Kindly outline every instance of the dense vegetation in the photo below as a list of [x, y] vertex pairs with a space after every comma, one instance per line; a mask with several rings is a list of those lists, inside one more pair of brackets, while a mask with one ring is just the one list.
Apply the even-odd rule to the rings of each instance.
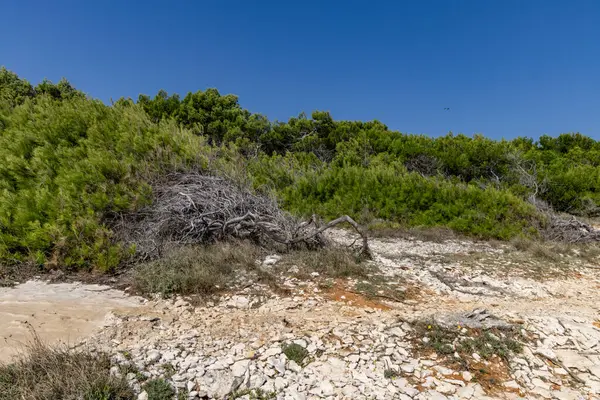
[[133, 210], [151, 201], [152, 182], [169, 171], [199, 168], [209, 172], [236, 171], [236, 177], [252, 184], [258, 191], [274, 191], [286, 209], [300, 215], [317, 213], [328, 219], [346, 213], [365, 223], [410, 226], [442, 226], [480, 237], [506, 239], [517, 236], [536, 236], [545, 221], [537, 208], [544, 203], [555, 210], [583, 216], [600, 215], [600, 142], [579, 134], [564, 134], [555, 138], [543, 136], [537, 141], [527, 138], [496, 141], [480, 136], [449, 135], [437, 138], [393, 132], [380, 122], [335, 121], [329, 113], [318, 111], [309, 116], [302, 114], [283, 123], [243, 109], [234, 95], [221, 95], [215, 88], [188, 94], [183, 98], [160, 91], [155, 97], [141, 96], [136, 101], [122, 98], [110, 106], [88, 97], [63, 80], [56, 84], [45, 81], [35, 87], [4, 68], [0, 70], [0, 256], [5, 259], [34, 260], [40, 264], [113, 269], [128, 250], [115, 241], [108, 222], [122, 211]]

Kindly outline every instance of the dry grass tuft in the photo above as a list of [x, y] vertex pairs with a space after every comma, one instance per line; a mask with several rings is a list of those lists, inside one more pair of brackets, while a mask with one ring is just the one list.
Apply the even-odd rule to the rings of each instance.
[[318, 272], [320, 275], [331, 278], [362, 277], [366, 277], [369, 273], [369, 269], [362, 259], [353, 254], [347, 249], [339, 247], [331, 246], [316, 251], [312, 250], [303, 250], [293, 251], [286, 255], [287, 263], [291, 263], [297, 265], [300, 270], [300, 275], [306, 276], [312, 272]]
[[256, 268], [256, 261], [260, 256], [260, 250], [257, 246], [244, 242], [228, 242], [205, 246], [200, 245], [180, 247], [167, 252], [161, 259], [138, 265], [133, 274], [133, 286], [136, 291], [142, 294], [151, 294], [158, 293], [166, 297], [176, 294], [187, 295], [210, 295], [226, 288], [227, 284], [239, 272], [252, 270]]
[[134, 400], [134, 394], [124, 378], [118, 378], [110, 374], [111, 363], [109, 357], [105, 355], [95, 355], [82, 351], [71, 351], [65, 347], [49, 347], [42, 343], [39, 338], [35, 337], [23, 353], [11, 364], [0, 364], [0, 400], [14, 400], [18, 399], [29, 400]]
[[557, 262], [566, 257], [578, 258], [592, 263], [600, 261], [600, 246], [594, 243], [580, 243], [576, 244], [572, 243], [545, 241], [547, 242], [534, 241], [522, 238], [515, 238], [510, 242], [517, 250], [528, 253], [536, 258], [546, 260]]
[[442, 243], [448, 240], [454, 240], [464, 238], [463, 236], [448, 228], [440, 227], [415, 227], [407, 228], [397, 224], [385, 222], [381, 223], [373, 223], [368, 226], [369, 232], [369, 236], [379, 238], [399, 238], [407, 240], [418, 240], [437, 243]]

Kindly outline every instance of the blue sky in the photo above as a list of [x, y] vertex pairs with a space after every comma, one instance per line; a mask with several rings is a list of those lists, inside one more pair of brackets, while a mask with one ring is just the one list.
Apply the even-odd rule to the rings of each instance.
[[470, 134], [481, 133], [495, 138], [549, 134], [578, 131], [600, 140], [600, 0], [544, 0], [282, 1], [133, 1], [10, 1], [3, 2], [0, 29], [0, 63], [35, 84], [45, 77], [54, 81], [66, 76], [76, 87], [105, 102], [122, 96], [137, 98], [138, 93], [155, 94], [160, 88], [180, 94], [216, 86], [221, 92], [237, 94], [243, 107], [283, 121], [302, 111], [329, 110], [336, 119], [380, 120], [393, 129], [405, 132], [438, 135], [450, 132]]

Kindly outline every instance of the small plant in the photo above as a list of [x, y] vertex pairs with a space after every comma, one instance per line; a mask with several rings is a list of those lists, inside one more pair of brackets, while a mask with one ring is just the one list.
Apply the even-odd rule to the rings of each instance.
[[127, 376], [127, 374], [132, 373], [136, 374], [136, 378], [140, 377], [141, 375], [144, 379], [145, 378], [141, 373], [135, 364], [131, 363], [126, 363], [118, 365], [119, 371], [123, 376]]
[[387, 368], [384, 372], [384, 377], [387, 379], [393, 379], [399, 376], [399, 374], [397, 371]]
[[308, 355], [308, 351], [304, 347], [300, 345], [295, 343], [291, 343], [283, 346], [282, 349], [283, 352], [289, 360], [293, 360], [295, 362], [302, 367], [305, 359]]
[[163, 379], [154, 379], [149, 381], [145, 384], [143, 388], [147, 392], [148, 396], [148, 400], [172, 400], [175, 396], [175, 390], [168, 382]]
[[323, 281], [318, 284], [318, 286], [320, 289], [327, 290], [333, 288], [334, 284], [334, 283], [332, 280], [328, 279], [324, 281]]
[[184, 390], [180, 390], [177, 395], [177, 400], [188, 400], [188, 393]]
[[457, 347], [458, 351], [464, 353], [478, 353], [483, 359], [488, 359], [495, 355], [507, 360], [510, 354], [514, 353], [517, 354], [522, 352], [523, 346], [520, 342], [509, 336], [500, 337], [490, 332], [484, 332], [474, 338], [468, 338], [460, 342], [460, 343]]
[[406, 299], [406, 292], [398, 289], [398, 287], [391, 285], [387, 279], [382, 279], [382, 277], [377, 275], [369, 276], [369, 281], [360, 281], [354, 286], [354, 290], [369, 299], [382, 298], [398, 302], [401, 302]]
[[175, 373], [176, 371], [172, 364], [170, 363], [165, 363], [161, 365], [161, 366], [164, 371], [165, 376], [168, 378], [172, 377]]
[[377, 292], [378, 288], [370, 282], [362, 281], [356, 284], [354, 288], [355, 290], [363, 295], [367, 298], [371, 299], [377, 297]]

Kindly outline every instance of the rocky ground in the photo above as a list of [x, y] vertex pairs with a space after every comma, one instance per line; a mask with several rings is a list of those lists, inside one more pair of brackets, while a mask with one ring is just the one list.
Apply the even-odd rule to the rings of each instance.
[[[269, 288], [253, 285], [223, 296], [210, 303], [192, 306], [186, 299], [150, 300], [141, 306], [109, 314], [102, 329], [80, 345], [112, 353], [116, 362], [113, 373], [126, 375], [142, 400], [149, 398], [143, 384], [150, 379], [163, 378], [174, 386], [182, 399], [214, 398], [339, 399], [600, 399], [600, 272], [597, 259], [583, 259], [575, 249], [571, 254], [555, 254], [552, 259], [540, 258], [507, 245], [455, 240], [432, 242], [408, 238], [372, 239], [374, 279], [324, 281], [317, 273], [307, 280], [294, 279], [294, 265], [281, 278], [291, 294], [283, 296], [272, 293]], [[331, 235], [338, 243], [350, 243], [353, 235], [338, 230]], [[271, 256], [263, 261], [264, 269], [284, 264], [285, 258]], [[518, 347], [505, 350], [518, 341]]]

